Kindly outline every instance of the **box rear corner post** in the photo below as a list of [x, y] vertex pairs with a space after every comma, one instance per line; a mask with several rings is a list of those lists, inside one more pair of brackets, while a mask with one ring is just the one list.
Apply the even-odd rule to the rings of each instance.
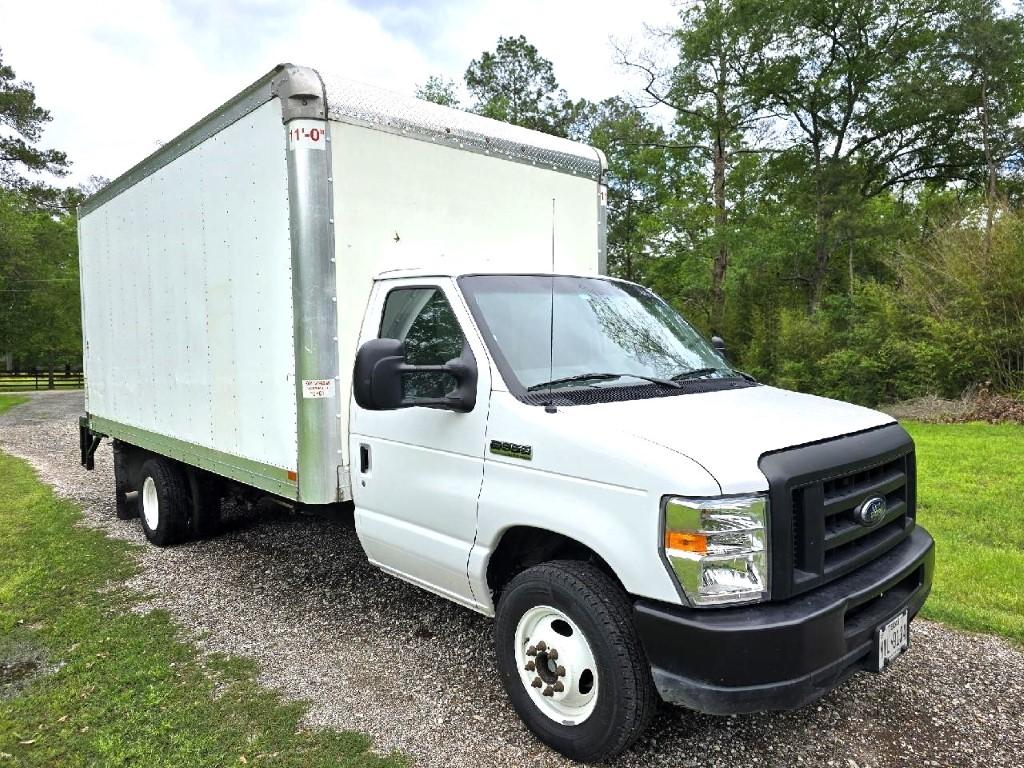
[[285, 65], [272, 82], [272, 93], [280, 99], [286, 139], [291, 246], [297, 422], [297, 467], [298, 501], [310, 504], [331, 503], [342, 500], [339, 468], [343, 463], [343, 439], [340, 421], [344, 404], [339, 401], [339, 361], [337, 337], [338, 320], [330, 136], [325, 88], [316, 69]]
[[597, 188], [598, 234], [598, 275], [608, 275], [607, 231], [608, 175], [608, 162], [604, 152], [597, 148], [593, 148], [598, 157], [599, 165]]

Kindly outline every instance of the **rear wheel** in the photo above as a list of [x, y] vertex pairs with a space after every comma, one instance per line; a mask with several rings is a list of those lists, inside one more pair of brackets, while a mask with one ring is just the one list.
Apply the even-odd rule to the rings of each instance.
[[609, 759], [630, 746], [646, 728], [656, 707], [656, 696], [648, 665], [633, 626], [630, 602], [621, 587], [594, 564], [576, 561], [555, 561], [530, 568], [512, 579], [500, 597], [495, 628], [495, 640], [499, 669], [512, 702], [523, 721], [542, 741], [573, 760], [594, 761]]
[[168, 546], [181, 542], [185, 537], [191, 509], [191, 502], [187, 482], [179, 468], [168, 459], [156, 458], [146, 461], [142, 468], [138, 502], [143, 531], [150, 542], [158, 546]]

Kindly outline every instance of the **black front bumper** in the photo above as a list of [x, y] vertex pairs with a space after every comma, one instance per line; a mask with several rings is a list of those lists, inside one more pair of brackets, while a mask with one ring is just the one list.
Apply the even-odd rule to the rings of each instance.
[[881, 557], [850, 574], [817, 589], [782, 602], [723, 609], [690, 609], [642, 599], [634, 603], [635, 623], [650, 662], [657, 689], [664, 700], [710, 714], [732, 714], [797, 708], [821, 697], [858, 670], [870, 670], [875, 665], [875, 628], [907, 608], [910, 619], [919, 611], [930, 591], [934, 566], [934, 542], [926, 530], [916, 526], [905, 541]]

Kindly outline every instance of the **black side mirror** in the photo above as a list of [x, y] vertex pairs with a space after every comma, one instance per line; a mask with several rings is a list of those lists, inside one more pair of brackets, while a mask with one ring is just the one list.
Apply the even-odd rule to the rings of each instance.
[[[353, 373], [353, 394], [358, 405], [367, 410], [389, 410], [420, 406], [464, 412], [473, 410], [476, 401], [477, 367], [471, 351], [466, 345], [461, 356], [442, 365], [411, 365], [406, 362], [404, 343], [394, 339], [381, 338], [371, 340], [362, 345], [357, 353]], [[404, 378], [424, 374], [440, 374], [452, 377], [455, 387], [443, 397], [405, 397]]]
[[711, 344], [724, 360], [728, 360], [726, 345], [724, 339], [721, 337], [716, 335], [711, 337]]

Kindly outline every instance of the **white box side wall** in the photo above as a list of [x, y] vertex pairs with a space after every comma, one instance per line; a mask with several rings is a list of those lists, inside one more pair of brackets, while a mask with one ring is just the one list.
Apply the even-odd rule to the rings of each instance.
[[351, 373], [361, 325], [372, 280], [380, 272], [390, 269], [440, 266], [459, 270], [552, 271], [552, 225], [555, 231], [554, 271], [572, 274], [597, 274], [599, 267], [599, 235], [598, 184], [594, 180], [332, 120], [331, 128], [335, 201], [335, 238], [337, 259], [340, 387], [337, 395], [343, 434], [347, 434]]
[[89, 413], [173, 438], [293, 471], [297, 459], [291, 265], [285, 132], [277, 99], [270, 101], [80, 219], [80, 250]]

